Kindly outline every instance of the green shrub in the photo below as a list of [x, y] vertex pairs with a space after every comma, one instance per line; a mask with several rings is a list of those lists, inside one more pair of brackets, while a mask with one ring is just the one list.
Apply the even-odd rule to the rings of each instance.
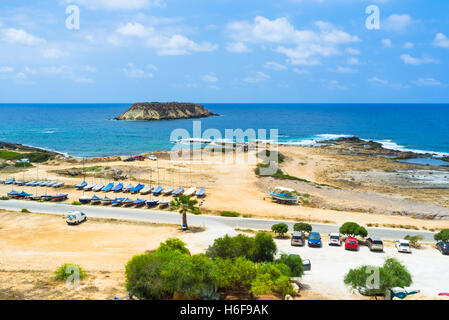
[[290, 277], [301, 277], [304, 273], [304, 269], [302, 260], [300, 256], [298, 255], [293, 255], [281, 254], [280, 258], [276, 260], [277, 263], [281, 263], [289, 267], [290, 271]]
[[404, 237], [405, 240], [409, 240], [412, 248], [417, 248], [418, 250], [421, 246], [419, 242], [420, 241], [422, 241], [424, 239], [423, 236], [419, 235], [411, 236], [412, 235], [408, 235]]
[[30, 211], [28, 209], [24, 208], [20, 211], [23, 213], [30, 213]]
[[434, 239], [437, 241], [443, 241], [445, 242], [449, 240], [449, 229], [446, 229], [442, 230], [438, 233], [434, 235]]
[[70, 204], [74, 206], [78, 206], [82, 205], [82, 203], [78, 201], [74, 201]]
[[58, 267], [54, 273], [56, 279], [61, 281], [65, 281], [71, 276], [76, 274], [76, 270], [78, 270], [79, 280], [84, 280], [87, 276], [87, 274], [85, 270], [80, 266], [75, 264], [70, 263], [66, 263]]
[[7, 196], [2, 196], [1, 195], [0, 200], [9, 200], [9, 197]]
[[219, 214], [222, 216], [229, 217], [239, 217], [240, 215], [239, 213], [231, 211], [223, 211]]
[[158, 251], [171, 250], [179, 251], [180, 253], [190, 255], [190, 251], [186, 248], [186, 244], [181, 240], [177, 238], [171, 238], [167, 240], [166, 241], [166, 242], [160, 244], [159, 248], [157, 249]]
[[283, 296], [288, 295], [286, 294], [294, 295], [295, 293], [290, 282], [289, 275], [289, 269], [286, 265], [271, 263], [258, 264], [255, 278], [252, 282], [250, 292], [257, 296], [265, 294], [278, 293]]
[[346, 222], [340, 227], [339, 232], [344, 235], [351, 236], [359, 236], [365, 238], [368, 234], [367, 230], [363, 227], [354, 222]]
[[17, 163], [17, 161], [14, 165], [15, 167], [20, 168], [24, 168], [31, 167], [32, 165], [31, 163], [25, 162], [21, 162]]
[[258, 232], [254, 238], [254, 251], [252, 255], [252, 260], [256, 262], [272, 262], [277, 251], [277, 248], [273, 238], [269, 233], [263, 232]]
[[295, 224], [294, 225], [293, 230], [299, 232], [305, 232], [310, 233], [312, 230], [312, 225], [307, 223], [297, 223]]
[[271, 227], [271, 230], [275, 233], [280, 237], [283, 237], [288, 231], [288, 225], [284, 223], [278, 223], [280, 224], [276, 224]]

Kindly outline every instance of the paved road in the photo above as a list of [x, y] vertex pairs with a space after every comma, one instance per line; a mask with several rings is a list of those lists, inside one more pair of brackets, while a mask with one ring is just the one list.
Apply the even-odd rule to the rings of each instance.
[[[61, 215], [73, 211], [83, 211], [88, 217], [99, 218], [106, 218], [157, 223], [176, 224], [180, 224], [181, 220], [180, 213], [145, 209], [121, 208], [117, 208], [98, 206], [73, 206], [63, 203], [44, 203], [21, 200], [8, 200], [4, 201], [0, 200], [0, 208], [15, 211], [19, 211], [24, 208], [37, 213], [44, 213]], [[188, 220], [189, 225], [193, 226], [234, 228], [264, 230], [270, 230], [272, 225], [276, 223], [283, 222], [289, 225], [290, 230], [293, 230], [294, 221], [282, 221], [266, 219], [240, 218], [235, 218], [205, 215], [189, 215]], [[390, 240], [400, 239], [409, 234], [418, 235], [422, 235], [425, 241], [433, 241], [433, 233], [424, 231], [406, 230], [383, 228], [368, 228], [369, 235]], [[325, 234], [338, 231], [339, 226], [333, 225], [312, 223], [313, 230]]]

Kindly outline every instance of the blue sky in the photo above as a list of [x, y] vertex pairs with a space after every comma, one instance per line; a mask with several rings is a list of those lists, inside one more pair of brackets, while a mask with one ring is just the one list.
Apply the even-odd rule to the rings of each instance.
[[[285, 0], [274, 1], [188, 0], [43, 0], [39, 1], [3, 0], [0, 5], [0, 102], [106, 102], [167, 101], [216, 102], [449, 102], [449, 0]], [[364, 11], [368, 5], [376, 5], [380, 10], [380, 30], [368, 30], [364, 24], [368, 16]], [[75, 4], [80, 10], [80, 30], [71, 30], [66, 27], [66, 7]]]

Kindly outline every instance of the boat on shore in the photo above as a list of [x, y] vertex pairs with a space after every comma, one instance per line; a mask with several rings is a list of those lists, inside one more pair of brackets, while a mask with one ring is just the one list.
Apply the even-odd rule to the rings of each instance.
[[111, 203], [112, 206], [115, 207], [122, 205], [122, 202], [126, 199], [124, 198], [115, 198]]
[[133, 202], [133, 205], [136, 207], [141, 207], [145, 205], [146, 201], [146, 200], [141, 199], [137, 199], [137, 200]]
[[101, 199], [101, 204], [104, 205], [110, 205], [113, 201], [113, 199], [109, 198], [107, 196]]
[[149, 208], [157, 206], [159, 202], [158, 200], [150, 200], [146, 202], [147, 207]]
[[55, 183], [57, 184], [53, 185], [53, 188], [59, 188], [63, 186], [64, 186], [65, 183], [63, 182], [58, 182], [60, 183]]
[[83, 204], [87, 204], [90, 203], [91, 199], [92, 198], [87, 196], [83, 196], [79, 198], [79, 202]]
[[96, 184], [89, 184], [87, 185], [83, 188], [85, 191], [89, 191], [93, 189], [94, 188]]
[[133, 205], [134, 201], [133, 199], [127, 198], [123, 200], [122, 203], [124, 206], [129, 206]]
[[159, 206], [160, 208], [164, 208], [168, 206], [169, 206], [170, 202], [169, 200], [162, 200], [160, 201], [159, 202]]
[[192, 196], [195, 192], [196, 191], [196, 187], [192, 187], [188, 189], [184, 192], [184, 195], [188, 196]]
[[59, 194], [51, 196], [51, 201], [57, 202], [59, 201], [63, 201], [67, 199], [68, 198], [68, 194]]
[[158, 196], [162, 193], [163, 189], [163, 187], [162, 186], [158, 186], [152, 191], [153, 195]]
[[11, 179], [5, 181], [4, 184], [6, 185], [10, 185], [14, 183], [15, 182], [15, 178], [11, 178]]
[[117, 193], [122, 191], [124, 186], [122, 183], [120, 183], [118, 184], [110, 190], [112, 190], [112, 192]]
[[7, 194], [9, 198], [10, 197], [13, 198], [17, 198], [19, 194], [19, 192], [14, 190], [13, 190]]
[[180, 195], [183, 194], [184, 190], [184, 188], [182, 187], [180, 187], [176, 189], [172, 192], [173, 197], [174, 195], [175, 197]]
[[99, 196], [93, 195], [90, 201], [90, 202], [92, 205], [96, 205], [101, 203], [101, 198], [97, 197]]
[[125, 193], [130, 191], [130, 190], [134, 188], [134, 185], [130, 184], [124, 188], [123, 191], [124, 193], [125, 191]]
[[101, 189], [102, 192], [108, 192], [112, 190], [114, 186], [114, 183], [111, 182]]
[[146, 195], [150, 193], [151, 193], [151, 192], [153, 188], [152, 186], [148, 186], [144, 188], [140, 191], [141, 196], [142, 195]]
[[105, 186], [105, 184], [103, 183], [99, 183], [95, 185], [92, 189], [92, 191], [97, 192], [101, 191]]
[[195, 196], [196, 194], [196, 197], [200, 198], [205, 196], [206, 193], [205, 188], [201, 188], [196, 192]]
[[162, 191], [162, 194], [165, 195], [170, 195], [174, 190], [174, 188], [172, 187], [168, 187]]
[[33, 195], [28, 193], [27, 193], [24, 191], [23, 191], [17, 195], [18, 198], [27, 199], [28, 199]]
[[75, 186], [75, 188], [79, 189], [80, 190], [87, 186], [89, 184], [85, 181], [82, 182]]
[[129, 190], [130, 193], [135, 194], [140, 192], [145, 186], [143, 184], [139, 184], [133, 188]]
[[289, 204], [298, 204], [299, 198], [299, 197], [294, 189], [277, 186], [278, 187], [270, 188], [268, 190], [269, 194], [273, 200], [280, 203]]

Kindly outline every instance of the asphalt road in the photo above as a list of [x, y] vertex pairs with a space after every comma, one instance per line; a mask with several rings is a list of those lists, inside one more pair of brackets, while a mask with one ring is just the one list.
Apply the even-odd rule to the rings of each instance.
[[[181, 224], [181, 218], [180, 213], [146, 209], [139, 209], [115, 207], [93, 206], [89, 205], [83, 206], [73, 206], [69, 204], [61, 203], [34, 202], [23, 200], [0, 200], [0, 208], [15, 211], [19, 211], [25, 208], [32, 212], [62, 215], [72, 211], [82, 211], [89, 217], [98, 218], [113, 219], [170, 224]], [[190, 226], [215, 227], [219, 227], [262, 230], [271, 230], [272, 224], [283, 222], [289, 225], [290, 231], [293, 230], [294, 221], [285, 221], [265, 219], [241, 218], [236, 218], [206, 215], [188, 215], [188, 223]], [[394, 240], [401, 239], [407, 235], [422, 235], [427, 242], [432, 242], [434, 233], [424, 231], [408, 230], [385, 228], [367, 228], [369, 235], [388, 240]], [[334, 232], [338, 232], [339, 226], [334, 225], [311, 223], [314, 231], [324, 234], [328, 234]]]

